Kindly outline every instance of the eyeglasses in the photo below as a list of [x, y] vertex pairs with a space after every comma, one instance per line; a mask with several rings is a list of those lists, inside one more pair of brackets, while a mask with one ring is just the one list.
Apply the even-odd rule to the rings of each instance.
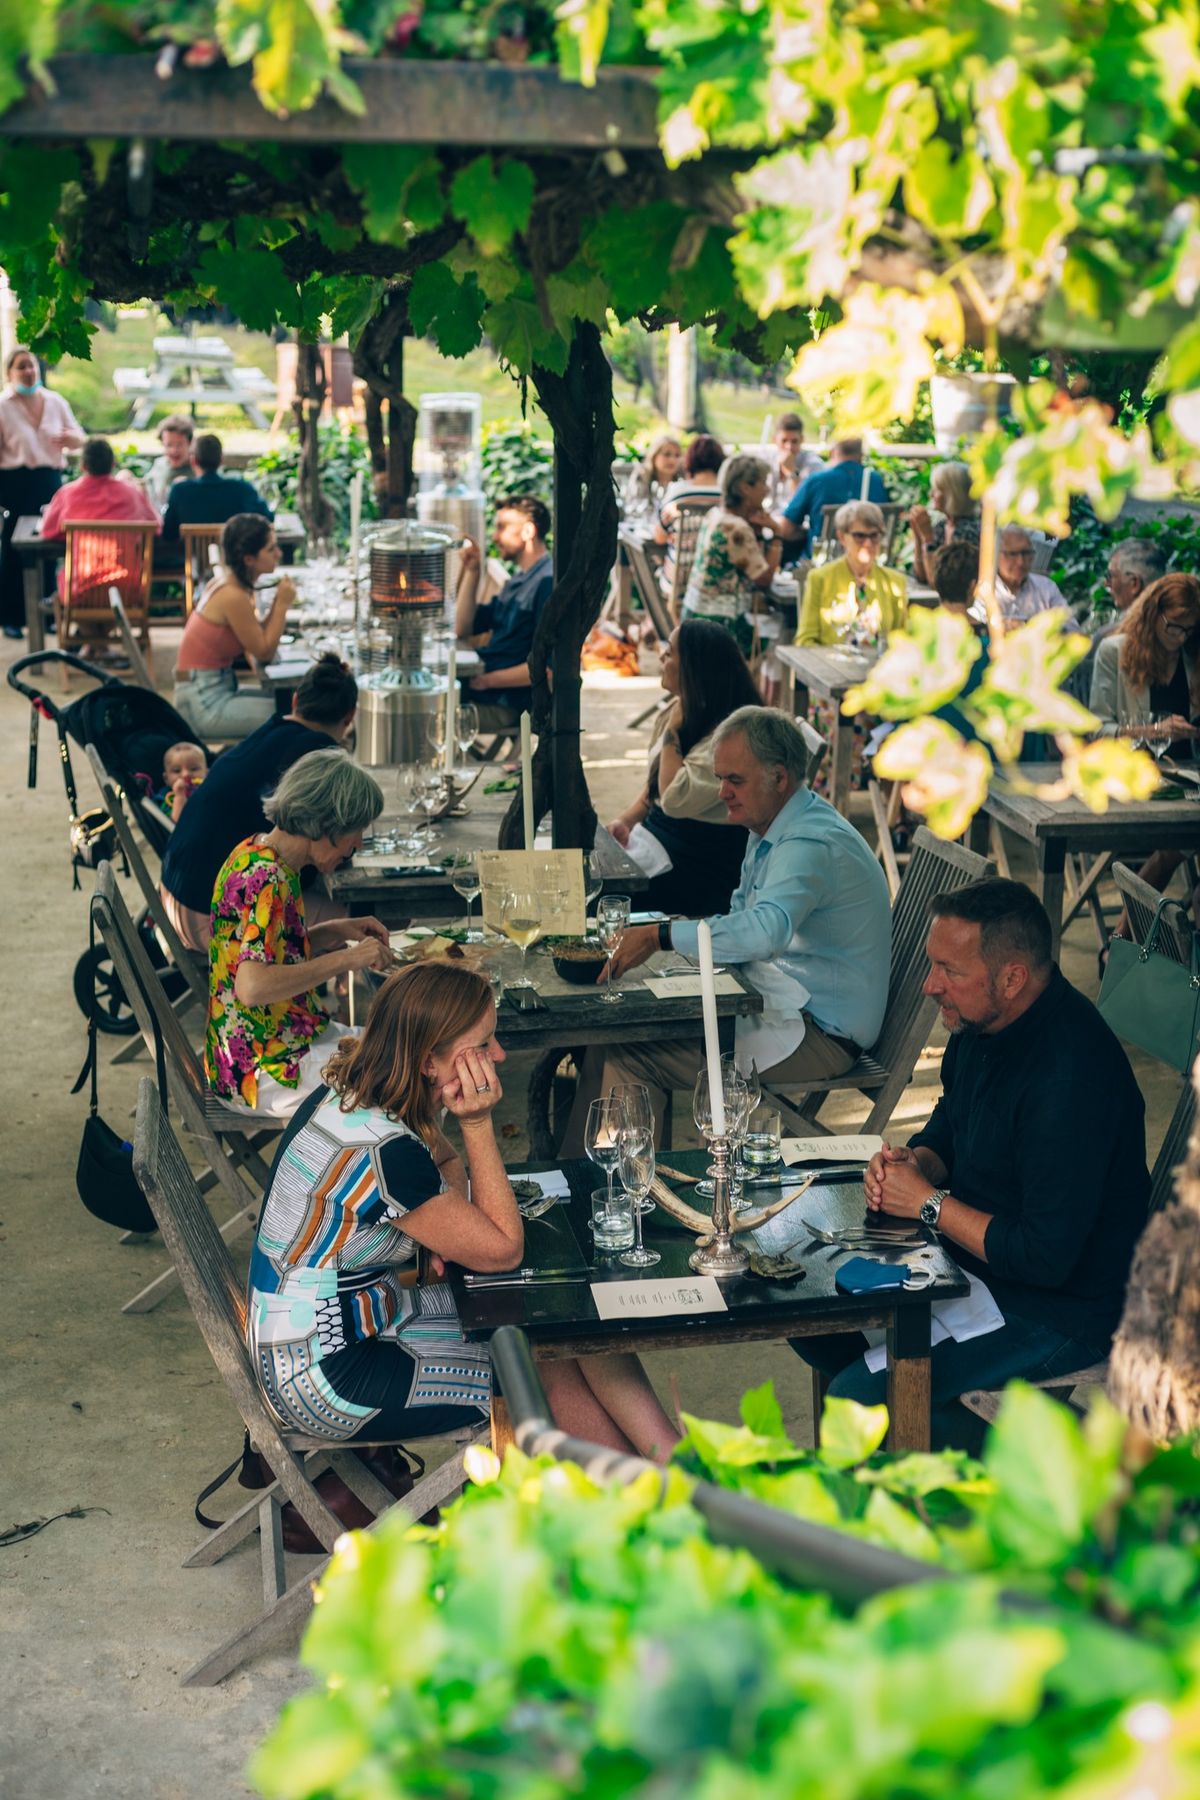
[[1027, 550], [1009, 550], [1001, 548], [1000, 556], [1011, 561], [1034, 561], [1035, 552], [1031, 549]]
[[851, 530], [848, 534], [853, 541], [860, 543], [878, 542], [883, 534], [878, 531], [859, 532]]

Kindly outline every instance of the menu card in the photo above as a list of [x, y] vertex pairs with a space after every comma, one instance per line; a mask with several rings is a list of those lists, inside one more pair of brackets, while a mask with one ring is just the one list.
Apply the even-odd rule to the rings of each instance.
[[590, 1289], [598, 1314], [602, 1319], [641, 1318], [727, 1310], [727, 1304], [716, 1276], [695, 1275], [684, 1278], [646, 1280], [625, 1280], [590, 1283]]
[[883, 1138], [875, 1135], [853, 1136], [821, 1136], [809, 1138], [785, 1138], [781, 1145], [782, 1160], [789, 1168], [801, 1164], [831, 1165], [847, 1163], [866, 1163], [883, 1148]]
[[586, 929], [585, 897], [581, 850], [534, 850], [528, 851], [479, 851], [476, 859], [480, 879], [483, 924], [502, 932], [502, 905], [504, 893], [519, 886], [533, 893], [539, 901], [538, 916], [541, 936], [583, 936]]

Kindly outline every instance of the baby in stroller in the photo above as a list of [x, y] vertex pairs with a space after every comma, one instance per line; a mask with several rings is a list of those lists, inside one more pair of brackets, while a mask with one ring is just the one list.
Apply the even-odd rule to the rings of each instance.
[[201, 746], [191, 741], [183, 740], [170, 746], [164, 754], [161, 785], [154, 790], [152, 798], [165, 814], [177, 822], [192, 793], [203, 781], [208, 769], [207, 755]]

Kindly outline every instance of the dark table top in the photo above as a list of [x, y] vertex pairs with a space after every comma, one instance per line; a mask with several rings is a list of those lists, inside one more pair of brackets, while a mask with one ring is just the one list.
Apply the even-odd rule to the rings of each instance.
[[[531, 1172], [561, 1166], [571, 1187], [571, 1199], [526, 1224], [524, 1266], [570, 1266], [579, 1255], [590, 1268], [580, 1280], [559, 1285], [475, 1289], [463, 1286], [462, 1271], [451, 1270], [462, 1329], [469, 1340], [486, 1340], [501, 1324], [517, 1325], [545, 1355], [556, 1344], [564, 1355], [625, 1337], [696, 1342], [780, 1337], [886, 1325], [897, 1310], [962, 1296], [969, 1290], [966, 1278], [931, 1233], [920, 1260], [935, 1274], [933, 1284], [920, 1290], [896, 1290], [885, 1295], [849, 1296], [835, 1290], [834, 1275], [851, 1253], [838, 1254], [822, 1248], [804, 1254], [805, 1278], [787, 1286], [751, 1275], [722, 1283], [727, 1312], [601, 1321], [590, 1293], [590, 1282], [689, 1278], [688, 1257], [696, 1246], [692, 1232], [658, 1208], [643, 1217], [644, 1242], [661, 1252], [661, 1262], [643, 1271], [627, 1267], [614, 1255], [594, 1252], [590, 1231], [590, 1194], [605, 1181], [601, 1172], [584, 1159], [523, 1165]], [[774, 1255], [810, 1239], [801, 1218], [830, 1228], [862, 1222], [866, 1212], [860, 1182], [813, 1188], [760, 1229], [747, 1246]], [[663, 1153], [662, 1161], [686, 1173], [701, 1174], [709, 1161], [705, 1151]], [[779, 1197], [780, 1189], [764, 1186], [751, 1189], [757, 1207]], [[701, 1213], [708, 1209], [689, 1186], [677, 1185], [681, 1198]], [[888, 1248], [881, 1260], [908, 1261], [914, 1252]]]
[[[39, 515], [23, 515], [18, 520], [11, 539], [14, 550], [26, 560], [59, 558], [65, 549], [65, 536], [46, 538], [41, 533], [41, 519]], [[298, 516], [287, 512], [278, 512], [274, 520], [277, 540], [284, 549], [302, 546], [306, 540], [304, 528]], [[114, 524], [123, 522], [115, 520], [109, 522]]]

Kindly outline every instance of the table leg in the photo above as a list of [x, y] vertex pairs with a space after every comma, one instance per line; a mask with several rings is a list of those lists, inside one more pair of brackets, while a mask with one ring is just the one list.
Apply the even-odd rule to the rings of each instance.
[[1060, 839], [1042, 839], [1038, 845], [1038, 895], [1048, 915], [1051, 929], [1051, 955], [1056, 961], [1059, 955], [1063, 926], [1066, 850], [1065, 842]]
[[515, 1443], [515, 1438], [510, 1414], [506, 1403], [502, 1396], [493, 1392], [491, 1404], [491, 1444], [496, 1455], [503, 1460], [506, 1449]]
[[990, 849], [990, 820], [986, 812], [981, 809], [972, 817], [967, 834], [967, 846], [974, 853], [987, 857]]
[[45, 645], [45, 638], [41, 588], [43, 583], [42, 564], [40, 560], [33, 559], [24, 561], [22, 572], [26, 621], [27, 649], [30, 654], [43, 651]]
[[898, 1307], [887, 1330], [889, 1431], [888, 1448], [893, 1451], [928, 1451], [931, 1443], [931, 1307], [927, 1304]]
[[834, 700], [834, 721], [831, 733], [830, 758], [831, 762], [829, 800], [837, 811], [845, 816], [848, 814], [849, 793], [854, 735], [853, 721], [841, 719], [840, 702]]

